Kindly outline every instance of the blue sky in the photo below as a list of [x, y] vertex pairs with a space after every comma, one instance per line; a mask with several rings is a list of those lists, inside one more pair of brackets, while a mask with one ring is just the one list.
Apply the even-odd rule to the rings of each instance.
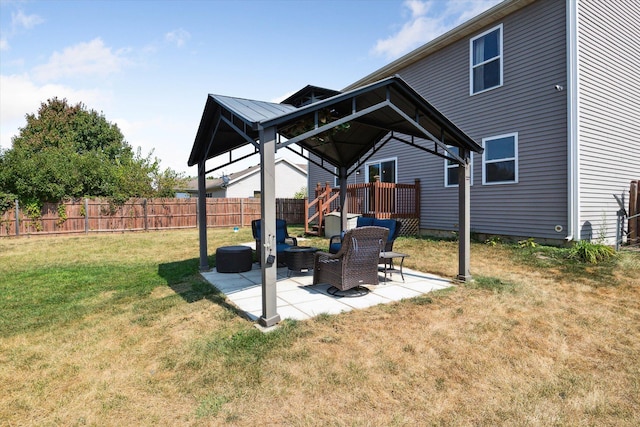
[[[308, 84], [339, 90], [496, 4], [500, 0], [326, 0], [322, 1], [126, 0], [13, 1], [0, 0], [0, 147], [11, 148], [11, 140], [26, 123], [24, 115], [36, 112], [41, 103], [52, 97], [65, 98], [73, 103], [82, 102], [89, 108], [103, 113], [107, 120], [118, 125], [129, 144], [146, 156], [152, 149], [162, 165], [194, 177], [197, 169], [186, 166], [207, 96], [211, 93], [277, 102]], [[224, 172], [229, 173], [260, 162], [255, 155], [247, 161], [227, 167]], [[207, 162], [209, 169], [217, 162]]]

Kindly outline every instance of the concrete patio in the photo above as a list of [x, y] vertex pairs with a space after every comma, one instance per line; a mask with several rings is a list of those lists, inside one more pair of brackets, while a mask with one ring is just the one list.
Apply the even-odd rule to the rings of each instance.
[[[384, 281], [384, 272], [379, 272], [380, 284], [366, 287], [371, 290], [367, 295], [352, 297], [333, 296], [327, 293], [328, 285], [324, 284], [312, 285], [313, 271], [299, 273], [291, 271], [291, 276], [287, 277], [287, 267], [280, 267], [277, 272], [277, 311], [282, 319], [302, 320], [311, 318], [323, 313], [334, 314], [419, 296], [435, 290], [444, 289], [453, 285], [450, 280], [430, 274], [404, 268], [404, 283], [398, 269], [387, 273], [387, 282]], [[214, 270], [201, 273], [204, 278], [222, 293], [252, 320], [256, 320], [262, 315], [261, 282], [261, 270], [255, 263], [252, 270], [242, 273], [219, 273]]]

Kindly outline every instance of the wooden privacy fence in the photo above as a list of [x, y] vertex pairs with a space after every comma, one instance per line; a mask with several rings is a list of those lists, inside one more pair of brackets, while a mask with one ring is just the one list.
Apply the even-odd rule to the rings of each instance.
[[640, 179], [635, 181], [631, 181], [630, 186], [629, 198], [628, 221], [628, 233], [629, 231], [628, 243], [632, 245], [636, 245], [640, 244]]
[[[16, 202], [15, 206], [0, 216], [0, 237], [26, 235], [70, 234], [79, 233], [176, 229], [197, 227], [197, 198], [155, 198], [153, 199], [132, 199], [121, 205], [115, 205], [104, 199], [86, 199], [55, 204], [51, 203], [45, 204], [39, 213], [24, 209]], [[249, 226], [252, 220], [260, 218], [261, 212], [260, 199], [250, 198], [207, 198], [207, 227], [218, 227]], [[276, 217], [285, 219], [289, 224], [303, 224], [305, 215], [303, 199], [276, 199]]]

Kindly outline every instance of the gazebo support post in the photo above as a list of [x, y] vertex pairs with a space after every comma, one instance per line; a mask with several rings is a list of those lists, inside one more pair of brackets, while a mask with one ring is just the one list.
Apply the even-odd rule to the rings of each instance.
[[338, 168], [339, 172], [339, 183], [340, 189], [339, 198], [341, 218], [341, 232], [346, 231], [348, 224], [348, 218], [347, 195], [347, 168], [343, 166]]
[[464, 162], [458, 166], [459, 213], [458, 211], [459, 234], [459, 269], [457, 279], [460, 281], [468, 282], [472, 280], [470, 269], [470, 184], [471, 180], [470, 169], [470, 151], [460, 148], [460, 155]]
[[261, 234], [260, 238], [263, 245], [261, 249], [262, 293], [262, 315], [258, 320], [260, 325], [264, 327], [270, 327], [280, 322], [280, 317], [277, 311], [277, 271], [276, 224], [275, 174], [276, 128], [272, 126], [265, 128], [260, 127], [259, 135], [260, 147], [261, 179]]
[[202, 272], [211, 270], [208, 264], [207, 232], [206, 194], [205, 165], [206, 160], [202, 160], [198, 162], [198, 217], [199, 240], [200, 256], [200, 263], [199, 270]]

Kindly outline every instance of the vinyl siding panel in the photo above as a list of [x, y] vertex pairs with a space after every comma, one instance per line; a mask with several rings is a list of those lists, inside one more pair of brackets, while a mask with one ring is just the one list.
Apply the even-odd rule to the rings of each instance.
[[[477, 95], [469, 96], [469, 38], [460, 41], [402, 70], [399, 74], [430, 102], [479, 143], [483, 138], [518, 132], [519, 175], [518, 184], [482, 185], [482, 155], [475, 155], [473, 161], [473, 183], [471, 191], [471, 228], [475, 232], [557, 239], [565, 238], [553, 230], [557, 224], [566, 229], [567, 218], [566, 171], [567, 146], [566, 139], [566, 92], [559, 92], [553, 87], [558, 84], [566, 87], [565, 36], [565, 6], [563, 2], [541, 0], [477, 32], [477, 34], [503, 23], [504, 71], [503, 86]], [[417, 156], [413, 149], [400, 162], [399, 171], [411, 180], [416, 176], [422, 180], [422, 211], [421, 228], [428, 229], [452, 230], [457, 222], [457, 188], [444, 188], [444, 160], [427, 154]]]
[[597, 238], [604, 233], [610, 243], [615, 236], [616, 213], [619, 208], [612, 194], [625, 194], [628, 201], [629, 180], [640, 178], [640, 54], [640, 8], [638, 2], [630, 0], [620, 1], [580, 0], [578, 4], [578, 72], [579, 95], [578, 102], [579, 172], [579, 216], [582, 239]]

